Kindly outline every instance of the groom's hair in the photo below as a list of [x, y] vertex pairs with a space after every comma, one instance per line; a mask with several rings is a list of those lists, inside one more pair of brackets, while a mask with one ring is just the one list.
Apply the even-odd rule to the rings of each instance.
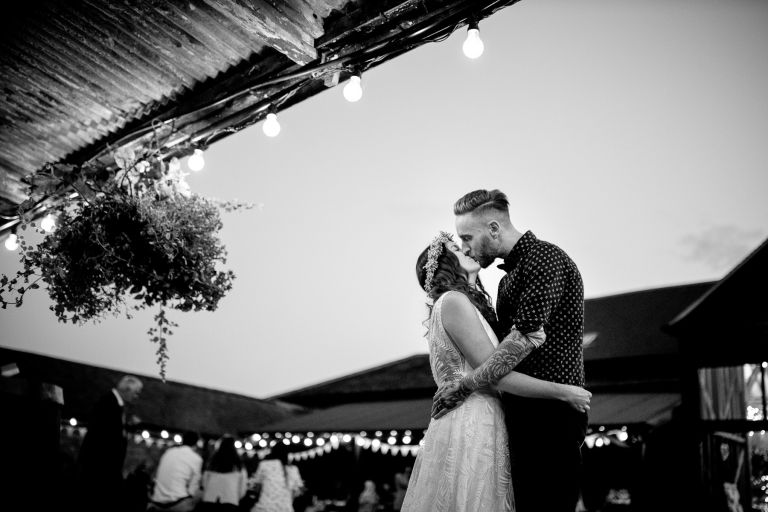
[[509, 217], [509, 202], [506, 195], [498, 189], [489, 190], [480, 189], [468, 193], [455, 202], [454, 207], [454, 215], [461, 215], [469, 213], [484, 214], [492, 210], [498, 211]]

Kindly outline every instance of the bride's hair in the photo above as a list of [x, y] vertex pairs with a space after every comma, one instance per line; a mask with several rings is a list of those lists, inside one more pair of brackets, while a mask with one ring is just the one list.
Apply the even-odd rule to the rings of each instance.
[[[466, 295], [472, 303], [481, 313], [495, 331], [497, 319], [492, 306], [490, 297], [478, 277], [475, 288], [470, 286], [465, 272], [455, 254], [447, 250], [443, 250], [437, 260], [437, 268], [432, 279], [430, 292], [427, 294], [433, 303], [445, 292], [453, 290], [458, 291]], [[419, 284], [423, 290], [425, 285], [427, 270], [424, 268], [428, 260], [429, 245], [418, 257], [416, 265], [416, 273]], [[428, 303], [430, 317], [432, 312], [432, 305]]]

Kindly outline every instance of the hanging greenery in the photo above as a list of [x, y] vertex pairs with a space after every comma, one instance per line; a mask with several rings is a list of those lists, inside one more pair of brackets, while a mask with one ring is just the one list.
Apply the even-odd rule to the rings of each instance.
[[[253, 206], [240, 203], [214, 201], [192, 193], [176, 158], [167, 164], [148, 151], [139, 156], [128, 149], [115, 153], [112, 169], [93, 163], [82, 167], [60, 164], [50, 165], [26, 178], [31, 197], [18, 208], [21, 220], [19, 238], [21, 268], [14, 277], [0, 276], [0, 306], [4, 309], [10, 304], [22, 306], [25, 293], [44, 284], [53, 302], [51, 309], [60, 321], [81, 324], [88, 321], [100, 321], [105, 315], [125, 313], [131, 319], [130, 311], [159, 305], [154, 325], [147, 333], [156, 344], [160, 375], [165, 378], [168, 355], [166, 342], [176, 324], [167, 318], [166, 309], [171, 308], [183, 311], [215, 310], [220, 300], [232, 287], [233, 272], [219, 268], [226, 263], [226, 251], [217, 235], [222, 226], [219, 209], [230, 211]], [[53, 209], [58, 218], [55, 230], [49, 234], [32, 220], [32, 213], [44, 199], [52, 197], [69, 197]], [[28, 227], [45, 236], [37, 245], [30, 244], [22, 235]]]

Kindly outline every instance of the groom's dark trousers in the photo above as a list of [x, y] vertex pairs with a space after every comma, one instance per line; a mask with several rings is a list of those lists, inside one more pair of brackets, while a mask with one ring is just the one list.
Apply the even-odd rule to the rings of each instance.
[[577, 411], [562, 401], [524, 398], [504, 394], [503, 399], [509, 439], [512, 476], [516, 512], [574, 512], [579, 496], [581, 484], [581, 449], [586, 433], [588, 415]]

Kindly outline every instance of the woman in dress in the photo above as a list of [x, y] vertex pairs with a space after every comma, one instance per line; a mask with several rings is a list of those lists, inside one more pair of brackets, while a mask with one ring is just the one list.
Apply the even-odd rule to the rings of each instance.
[[203, 511], [215, 511], [238, 510], [240, 500], [246, 494], [247, 475], [235, 445], [235, 439], [230, 436], [224, 436], [220, 440], [216, 451], [211, 458], [208, 468], [203, 474], [202, 479], [203, 492], [202, 499], [199, 509]]
[[270, 452], [260, 463], [252, 479], [252, 484], [261, 486], [259, 499], [252, 509], [252, 512], [293, 512], [291, 484], [291, 478], [287, 466], [288, 451], [282, 443], [277, 443]]
[[[424, 437], [424, 443], [417, 457], [402, 508], [402, 512], [475, 511], [514, 511], [507, 434], [498, 389], [521, 396], [562, 400], [579, 409], [588, 408], [590, 393], [583, 388], [544, 381], [513, 371], [501, 380], [494, 390], [472, 393], [462, 406], [431, 422]], [[448, 233], [441, 232], [418, 258], [416, 268], [418, 281], [432, 302], [426, 323], [432, 373], [438, 387], [456, 381], [491, 356], [498, 341], [491, 326], [496, 320], [490, 299], [477, 278], [481, 266], [476, 261], [464, 254]]]

